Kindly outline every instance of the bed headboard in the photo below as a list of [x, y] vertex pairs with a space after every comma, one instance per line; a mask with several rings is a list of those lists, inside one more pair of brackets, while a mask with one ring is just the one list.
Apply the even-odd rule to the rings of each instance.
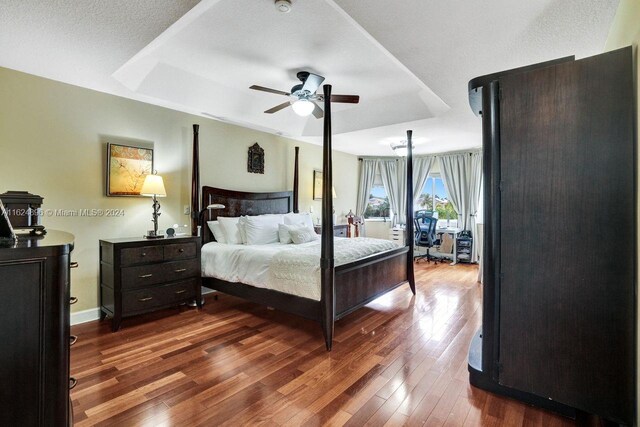
[[293, 209], [293, 191], [259, 193], [235, 191], [205, 186], [202, 186], [202, 202], [201, 206], [204, 208], [211, 204], [222, 204], [226, 206], [224, 209], [213, 209], [205, 212], [201, 226], [202, 242], [204, 244], [215, 240], [206, 222], [214, 220], [219, 216], [231, 217], [235, 217], [243, 215], [257, 215], [273, 213], [290, 213]]

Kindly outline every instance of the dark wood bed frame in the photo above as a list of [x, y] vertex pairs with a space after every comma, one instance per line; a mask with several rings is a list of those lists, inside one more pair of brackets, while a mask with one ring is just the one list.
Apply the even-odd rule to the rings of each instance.
[[[324, 85], [324, 94], [323, 181], [321, 249], [320, 265], [321, 275], [321, 300], [317, 301], [276, 291], [256, 287], [240, 283], [233, 283], [213, 278], [202, 278], [202, 285], [208, 288], [320, 322], [323, 330], [327, 351], [332, 349], [334, 322], [406, 282], [410, 285], [411, 290], [415, 295], [415, 283], [413, 265], [413, 230], [412, 131], [407, 131], [408, 148], [407, 163], [407, 244], [403, 247], [379, 253], [339, 266], [334, 266], [332, 174], [331, 107], [331, 85]], [[201, 197], [197, 196], [199, 178], [198, 127], [194, 124], [194, 140], [192, 192], [192, 213], [200, 212], [200, 206], [218, 203], [225, 205], [225, 209], [209, 210], [205, 213], [205, 221], [198, 225], [200, 215], [194, 215], [192, 229], [201, 224], [203, 244], [215, 240], [206, 223], [220, 216], [261, 215], [259, 214], [298, 212], [298, 147], [295, 148], [294, 189], [290, 192], [255, 193], [234, 191], [204, 186]]]

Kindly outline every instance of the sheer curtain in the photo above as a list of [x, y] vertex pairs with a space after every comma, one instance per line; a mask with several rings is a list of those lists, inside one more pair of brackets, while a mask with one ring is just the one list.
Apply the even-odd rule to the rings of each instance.
[[413, 176], [414, 192], [413, 196], [414, 202], [420, 197], [424, 185], [432, 168], [436, 161], [435, 156], [429, 156], [425, 157], [414, 157], [413, 162]]
[[464, 230], [468, 230], [469, 204], [469, 187], [470, 163], [470, 157], [468, 153], [459, 154], [443, 155], [438, 157], [439, 160], [440, 170], [444, 183], [446, 189], [449, 196], [449, 200], [458, 214], [458, 227]]
[[405, 159], [396, 159], [386, 160], [380, 160], [379, 165], [384, 187], [389, 199], [389, 202], [394, 215], [392, 223], [394, 226], [406, 222], [406, 181], [400, 177], [404, 175], [405, 165]]
[[[471, 230], [474, 236], [476, 232], [476, 222], [475, 217], [479, 204], [481, 181], [482, 158], [481, 153], [477, 152], [468, 153], [445, 155], [439, 156], [439, 164], [445, 187], [449, 195], [450, 201], [458, 213], [459, 220], [458, 227], [464, 230]], [[477, 244], [474, 244], [471, 260], [473, 262], [477, 262]]]
[[375, 180], [375, 176], [378, 166], [378, 159], [362, 159], [361, 164], [359, 183], [356, 208], [356, 216], [362, 216], [367, 208], [370, 192]]
[[477, 218], [480, 202], [482, 183], [482, 156], [480, 152], [475, 152], [470, 154], [469, 194], [469, 225], [468, 229], [472, 231], [476, 244], [472, 244], [471, 262], [478, 262], [479, 246], [483, 239], [478, 235]]

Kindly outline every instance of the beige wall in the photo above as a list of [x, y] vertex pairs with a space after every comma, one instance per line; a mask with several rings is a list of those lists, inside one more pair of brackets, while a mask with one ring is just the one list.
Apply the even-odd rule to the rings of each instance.
[[[175, 223], [188, 225], [189, 217], [183, 214], [183, 206], [190, 203], [192, 123], [200, 123], [201, 184], [237, 190], [274, 191], [290, 190], [292, 186], [293, 146], [300, 145], [300, 210], [308, 210], [312, 204], [316, 215], [320, 212], [320, 202], [311, 202], [313, 168], [322, 169], [322, 153], [320, 147], [151, 105], [48, 80], [0, 67], [0, 192], [11, 190], [25, 190], [44, 196], [44, 209], [125, 209], [122, 218], [44, 216], [43, 223], [47, 228], [69, 231], [77, 237], [73, 258], [81, 267], [72, 271], [72, 293], [81, 300], [73, 308], [75, 312], [98, 307], [99, 266], [98, 241], [102, 238], [141, 236], [150, 227], [151, 202], [144, 198], [105, 197], [104, 183], [107, 141], [153, 144], [155, 151], [155, 167], [165, 180], [168, 197], [161, 199], [162, 209], [160, 228], [165, 229]], [[355, 156], [334, 152], [334, 181], [337, 195], [336, 210], [341, 216], [351, 208], [355, 209], [358, 161]], [[265, 149], [265, 175], [246, 173], [247, 148], [256, 141]]]
[[[638, 122], [640, 122], [640, 82], [638, 70], [638, 46], [640, 42], [640, 0], [621, 0], [614, 21], [610, 30], [605, 49], [607, 51], [631, 45], [633, 46], [636, 99], [637, 105], [636, 110], [638, 114]], [[637, 391], [640, 391], [640, 381], [637, 382]], [[640, 357], [636, 367], [636, 373], [640, 364]], [[640, 334], [640, 323], [637, 330]], [[640, 397], [637, 396], [637, 402], [640, 402]], [[637, 210], [640, 215], [640, 205]], [[638, 135], [638, 129], [636, 129], [636, 135]], [[640, 247], [640, 239], [637, 246]], [[640, 379], [636, 374], [637, 380]], [[640, 216], [637, 221], [640, 222]], [[640, 271], [637, 276], [640, 277]], [[638, 188], [640, 188], [640, 181]]]

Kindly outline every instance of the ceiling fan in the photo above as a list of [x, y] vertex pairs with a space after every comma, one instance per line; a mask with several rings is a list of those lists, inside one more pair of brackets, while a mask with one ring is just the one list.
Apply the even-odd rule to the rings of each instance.
[[[292, 87], [290, 92], [286, 92], [256, 85], [250, 86], [250, 89], [267, 92], [290, 97], [290, 100], [285, 102], [263, 112], [270, 115], [285, 108], [291, 106], [296, 114], [303, 116], [307, 116], [313, 113], [314, 116], [319, 119], [323, 117], [324, 112], [315, 101], [324, 102], [324, 95], [315, 93], [326, 78], [322, 76], [305, 71], [299, 71], [296, 76], [302, 82]], [[344, 103], [352, 103], [357, 104], [359, 101], [359, 95], [331, 95], [331, 102]]]

